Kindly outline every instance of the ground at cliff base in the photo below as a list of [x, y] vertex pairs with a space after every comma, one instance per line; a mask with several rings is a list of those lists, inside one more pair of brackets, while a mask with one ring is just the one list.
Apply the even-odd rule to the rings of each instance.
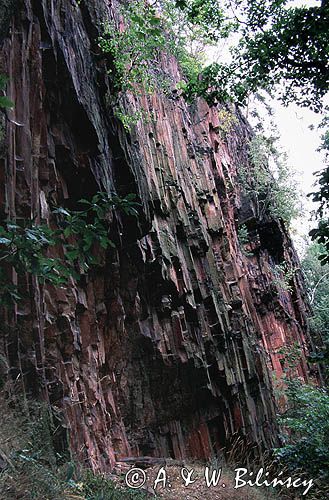
[[[207, 487], [205, 479], [205, 465], [195, 462], [172, 464], [168, 459], [151, 466], [144, 465], [143, 470], [147, 479], [143, 487], [139, 489], [128, 488], [126, 482], [128, 472], [133, 468], [143, 467], [141, 460], [128, 463], [118, 462], [115, 473], [96, 475], [89, 470], [81, 471], [80, 477], [75, 477], [68, 481], [69, 463], [65, 463], [60, 467], [56, 466], [49, 431], [49, 422], [43, 406], [33, 408], [34, 418], [26, 416], [22, 411], [18, 412], [19, 405], [16, 398], [9, 399], [0, 390], [0, 500], [145, 500], [155, 498], [163, 500], [287, 500], [292, 497], [279, 495], [278, 491], [246, 486], [238, 490], [234, 489], [234, 467], [224, 467], [217, 486]], [[188, 471], [194, 471], [190, 477], [196, 481], [185, 488], [181, 473], [183, 467]], [[165, 467], [166, 475], [166, 488], [161, 487], [160, 467]], [[213, 463], [209, 465], [210, 477], [214, 469], [219, 469], [220, 465]], [[154, 488], [156, 479], [158, 479], [158, 487]]]
[[154, 488], [155, 482], [159, 475], [160, 466], [156, 466], [146, 469], [147, 480], [143, 489], [150, 497], [168, 500], [287, 500], [291, 497], [281, 495], [272, 488], [271, 490], [264, 488], [246, 486], [239, 489], [234, 489], [234, 471], [224, 467], [219, 482], [216, 486], [207, 487], [205, 479], [205, 465], [185, 464], [187, 470], [194, 470], [193, 477], [196, 481], [188, 486], [185, 486], [181, 474], [182, 467], [178, 466], [165, 466], [167, 479], [166, 488], [163, 488], [161, 481], [155, 491]]
[[[207, 487], [204, 476], [204, 466], [189, 466], [189, 470], [194, 469], [195, 473], [194, 477], [197, 477], [195, 483], [185, 486], [181, 476], [181, 468], [177, 467], [168, 468], [168, 475], [171, 487], [164, 489], [160, 486], [157, 492], [157, 497], [167, 500], [176, 500], [180, 499], [189, 500], [233, 500], [237, 499], [252, 500], [263, 500], [266, 498], [260, 493], [254, 490], [249, 487], [243, 488], [239, 492], [234, 489], [234, 484], [233, 475], [227, 471], [223, 471], [219, 484], [216, 486]], [[158, 468], [154, 468], [150, 473], [150, 477], [155, 479], [158, 472]]]

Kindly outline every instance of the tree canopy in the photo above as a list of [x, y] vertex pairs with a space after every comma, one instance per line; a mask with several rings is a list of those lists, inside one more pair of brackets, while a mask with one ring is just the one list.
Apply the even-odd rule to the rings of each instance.
[[[288, 6], [288, 0], [204, 0], [176, 0], [176, 7], [186, 11], [191, 22], [208, 25], [213, 38], [219, 35], [219, 27], [227, 36], [233, 32], [238, 35], [238, 42], [231, 50], [231, 63], [214, 63], [206, 66], [197, 81], [188, 82], [187, 91], [188, 95], [203, 95], [207, 100], [230, 98], [243, 105], [251, 93], [260, 90], [265, 90], [271, 93], [276, 89], [278, 97], [286, 104], [293, 101], [318, 111], [322, 108], [322, 98], [327, 93], [329, 78], [329, 66], [328, 62], [329, 50], [329, 11], [328, 2], [324, 1], [317, 6], [303, 7]], [[221, 6], [220, 16], [215, 19], [209, 13], [214, 5]]]

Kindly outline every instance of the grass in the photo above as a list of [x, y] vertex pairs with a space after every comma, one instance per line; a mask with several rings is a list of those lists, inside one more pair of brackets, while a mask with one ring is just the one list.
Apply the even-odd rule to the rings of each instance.
[[66, 457], [60, 456], [54, 449], [53, 442], [54, 428], [50, 414], [46, 405], [42, 403], [30, 402], [28, 407], [20, 402], [23, 398], [8, 399], [2, 390], [0, 397], [0, 500], [135, 500], [144, 500], [147, 496], [142, 492], [127, 489], [101, 474], [95, 474], [90, 470], [81, 470]]

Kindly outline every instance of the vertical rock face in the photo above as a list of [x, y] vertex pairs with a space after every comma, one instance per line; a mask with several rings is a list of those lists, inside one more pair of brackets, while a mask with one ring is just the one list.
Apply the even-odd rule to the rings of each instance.
[[[19, 279], [19, 287], [29, 292], [31, 298], [18, 303], [15, 314], [7, 314], [11, 335], [3, 336], [13, 376], [23, 371], [26, 391], [48, 398], [55, 411], [59, 409], [70, 438], [70, 444], [77, 457], [97, 469], [106, 469], [122, 456], [137, 455], [208, 458], [239, 435], [261, 451], [277, 441], [270, 372], [282, 373], [278, 348], [296, 341], [306, 350], [306, 307], [302, 279], [296, 271], [289, 293], [276, 286], [272, 266], [284, 261], [295, 268], [299, 266], [289, 236], [280, 221], [269, 218], [259, 222], [253, 202], [242, 197], [235, 177], [240, 166], [248, 162], [247, 145], [252, 132], [243, 116], [236, 110], [237, 121], [228, 135], [223, 133], [217, 109], [200, 100], [190, 107], [175, 93], [168, 97], [159, 94], [126, 100], [127, 110], [144, 110], [149, 119], [139, 123], [130, 134], [125, 131], [105, 104], [108, 85], [104, 64], [95, 44], [102, 21], [117, 11], [115, 2], [92, 0], [78, 3], [74, 0], [24, 0], [16, 5], [9, 32], [2, 43], [2, 69], [9, 77], [8, 95], [15, 103], [14, 111], [7, 111], [5, 153], [1, 161], [1, 216], [19, 220], [31, 216], [44, 223], [55, 224], [50, 212], [51, 203], [75, 208], [76, 202], [103, 189], [121, 194], [136, 193], [142, 205], [137, 221], [114, 214], [110, 234], [117, 248], [104, 257], [104, 267], [63, 288], [39, 285], [35, 279]], [[245, 223], [249, 231], [248, 256], [238, 241], [238, 226]], [[174, 59], [162, 60], [174, 78], [180, 78]], [[299, 376], [308, 377], [304, 357], [299, 367]]]

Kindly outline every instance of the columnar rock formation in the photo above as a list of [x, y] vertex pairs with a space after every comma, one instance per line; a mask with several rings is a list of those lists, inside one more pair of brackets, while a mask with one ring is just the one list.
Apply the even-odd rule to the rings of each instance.
[[[14, 314], [6, 313], [10, 331], [2, 334], [13, 378], [22, 372], [26, 392], [47, 398], [69, 432], [70, 445], [80, 460], [97, 469], [107, 469], [123, 456], [138, 455], [208, 458], [239, 436], [262, 451], [277, 441], [270, 371], [282, 372], [278, 348], [296, 341], [307, 350], [306, 305], [301, 275], [297, 271], [292, 279], [292, 293], [279, 289], [274, 279], [273, 266], [284, 261], [298, 268], [297, 256], [282, 222], [268, 217], [259, 222], [253, 202], [243, 197], [236, 176], [240, 166], [248, 164], [247, 147], [252, 131], [238, 109], [232, 131], [225, 135], [218, 114], [219, 105], [210, 107], [201, 99], [189, 107], [177, 93], [126, 98], [128, 110], [143, 110], [150, 119], [141, 121], [128, 134], [106, 104], [109, 83], [104, 60], [95, 43], [103, 20], [116, 13], [116, 1], [90, 0], [78, 3], [74, 0], [26, 0], [16, 3], [8, 32], [2, 27], [2, 72], [9, 76], [8, 94], [16, 106], [4, 119], [6, 129], [1, 165], [1, 215], [12, 220], [33, 217], [42, 223], [56, 224], [49, 207], [54, 204], [75, 208], [77, 201], [104, 189], [122, 195], [135, 192], [142, 206], [137, 220], [114, 213], [110, 231], [117, 248], [103, 255], [104, 266], [66, 287], [41, 286], [35, 279], [19, 277], [19, 288], [29, 291], [30, 297], [18, 303]], [[163, 56], [162, 63], [175, 81], [180, 77], [175, 59]], [[249, 231], [248, 253], [238, 240], [238, 227], [245, 223]], [[302, 359], [298, 374], [307, 377], [307, 365]]]

